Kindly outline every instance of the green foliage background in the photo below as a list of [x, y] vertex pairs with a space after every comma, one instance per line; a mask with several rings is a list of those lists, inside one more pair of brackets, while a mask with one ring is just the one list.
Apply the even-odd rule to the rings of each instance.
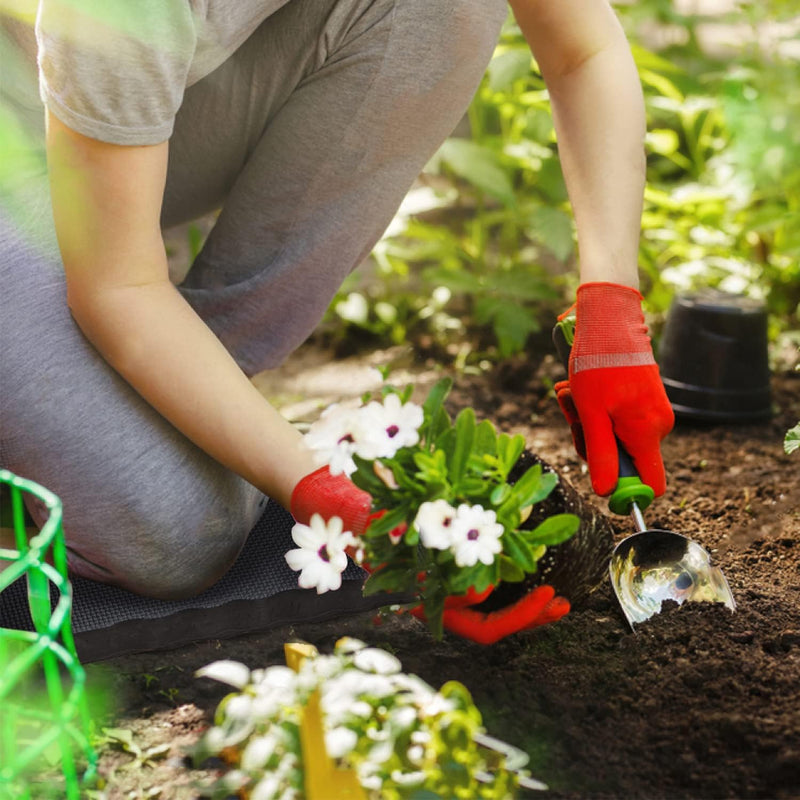
[[[730, 12], [711, 16], [678, 13], [670, 0], [644, 0], [616, 7], [630, 41], [646, 97], [648, 174], [640, 254], [642, 288], [656, 332], [675, 292], [709, 286], [764, 299], [770, 315], [770, 341], [783, 344], [800, 341], [800, 59], [800, 14], [793, 0], [739, 1]], [[479, 356], [506, 357], [522, 350], [531, 336], [571, 303], [577, 281], [574, 226], [559, 165], [546, 88], [517, 27], [510, 18], [462, 128], [442, 145], [373, 254], [374, 269], [352, 276], [330, 308], [330, 319], [347, 322], [339, 336], [368, 332], [380, 343], [400, 342], [417, 333], [444, 346], [466, 336]], [[714, 51], [706, 42], [709, 25], [731, 25], [738, 43]]]

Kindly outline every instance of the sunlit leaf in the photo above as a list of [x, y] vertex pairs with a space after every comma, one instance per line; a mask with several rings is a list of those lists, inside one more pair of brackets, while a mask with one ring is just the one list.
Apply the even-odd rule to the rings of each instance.
[[441, 158], [457, 175], [509, 207], [516, 206], [516, 199], [510, 177], [504, 169], [495, 152], [488, 147], [466, 139], [450, 138], [444, 142], [440, 149]]

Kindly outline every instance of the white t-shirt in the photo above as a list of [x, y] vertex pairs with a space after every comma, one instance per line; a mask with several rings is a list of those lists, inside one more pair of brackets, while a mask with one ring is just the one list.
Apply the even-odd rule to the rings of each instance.
[[182, 101], [184, 90], [222, 64], [254, 31], [267, 18], [290, 0], [40, 0], [36, 25], [41, 98], [52, 113], [68, 126], [87, 136], [114, 144], [133, 145], [155, 144], [168, 139], [172, 132], [175, 115]]

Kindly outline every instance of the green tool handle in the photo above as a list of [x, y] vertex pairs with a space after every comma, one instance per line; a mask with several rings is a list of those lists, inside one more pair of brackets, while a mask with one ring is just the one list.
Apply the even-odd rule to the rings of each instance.
[[[626, 516], [631, 513], [634, 503], [639, 510], [645, 510], [654, 499], [654, 492], [652, 488], [641, 481], [631, 458], [619, 440], [615, 437], [617, 446], [619, 469], [617, 486], [607, 502], [612, 513]], [[569, 369], [569, 357], [574, 339], [575, 317], [571, 316], [557, 322], [553, 330], [553, 341], [559, 357], [568, 373]]]

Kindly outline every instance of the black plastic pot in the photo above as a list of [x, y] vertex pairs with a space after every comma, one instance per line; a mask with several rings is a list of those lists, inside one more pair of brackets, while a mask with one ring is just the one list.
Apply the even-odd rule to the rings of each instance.
[[659, 350], [659, 362], [662, 379], [676, 417], [711, 422], [745, 422], [767, 419], [771, 413], [770, 377], [767, 342], [767, 315], [763, 302], [744, 296], [708, 289], [679, 295], [674, 300], [668, 314]]

